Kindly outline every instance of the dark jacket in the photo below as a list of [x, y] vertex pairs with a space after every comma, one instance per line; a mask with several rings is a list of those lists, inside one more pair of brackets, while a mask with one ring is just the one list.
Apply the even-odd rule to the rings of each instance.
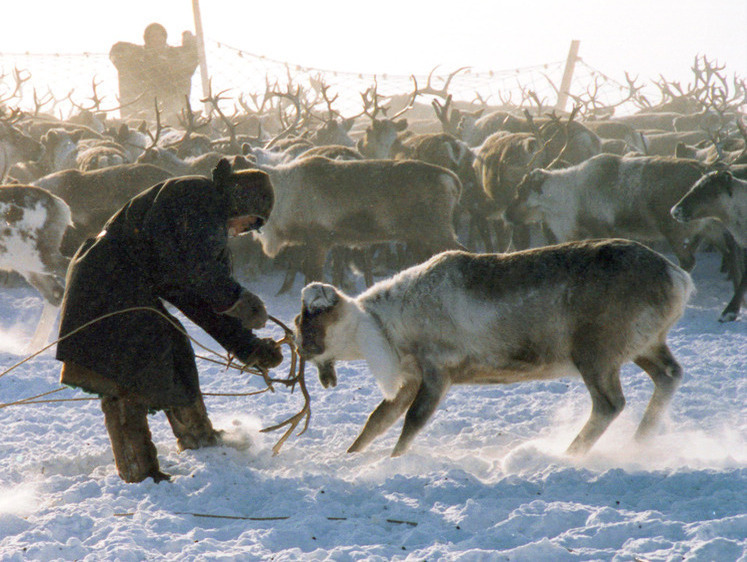
[[[227, 244], [227, 222], [231, 200], [209, 179], [183, 176], [156, 185], [134, 198], [110, 219], [101, 235], [84, 243], [75, 255], [68, 271], [61, 313], [60, 338], [102, 315], [132, 307], [152, 307], [167, 315], [179, 326], [175, 318], [167, 313], [160, 299], [170, 302], [209, 334], [228, 351], [240, 357], [250, 353], [257, 339], [238, 319], [221, 314], [237, 300], [242, 287], [232, 278]], [[190, 340], [160, 315], [147, 310], [127, 312], [98, 321], [59, 342], [56, 358], [83, 366], [116, 383], [128, 393], [132, 393], [151, 408], [158, 409], [191, 404], [199, 394], [198, 375]], [[96, 385], [75, 384], [90, 392], [97, 392]]]

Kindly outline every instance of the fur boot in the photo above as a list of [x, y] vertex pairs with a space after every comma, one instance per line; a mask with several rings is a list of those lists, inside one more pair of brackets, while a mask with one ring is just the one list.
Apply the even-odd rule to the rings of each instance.
[[184, 407], [176, 407], [165, 410], [166, 415], [177, 441], [179, 452], [188, 449], [197, 449], [203, 447], [216, 446], [221, 444], [223, 431], [215, 431], [208, 417], [204, 402], [201, 396], [192, 405]]
[[105, 396], [101, 400], [101, 407], [105, 417], [105, 422], [111, 443], [117, 470], [120, 477], [126, 482], [130, 483], [141, 482], [150, 476], [157, 483], [163, 480], [169, 480], [170, 476], [160, 471], [156, 448], [152, 441], [147, 419], [148, 411], [147, 407], [127, 399]]

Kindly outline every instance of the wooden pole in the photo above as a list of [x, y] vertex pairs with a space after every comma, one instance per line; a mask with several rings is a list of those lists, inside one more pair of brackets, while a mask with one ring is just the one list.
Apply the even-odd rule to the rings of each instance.
[[[210, 95], [210, 90], [209, 79], [205, 48], [203, 29], [199, 4], [199, 0], [192, 0], [193, 13], [197, 43], [200, 68], [202, 95], [203, 99], [207, 99]], [[207, 101], [204, 104], [204, 111], [206, 115], [211, 115], [212, 108]]]
[[559, 91], [555, 109], [559, 111], [565, 111], [570, 89], [576, 62], [577, 62], [580, 43], [580, 40], [572, 40], [567, 59]]

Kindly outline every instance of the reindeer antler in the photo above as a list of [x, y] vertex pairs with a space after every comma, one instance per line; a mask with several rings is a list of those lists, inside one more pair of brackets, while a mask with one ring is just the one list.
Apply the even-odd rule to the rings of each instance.
[[285, 335], [278, 343], [288, 345], [291, 352], [291, 363], [287, 379], [270, 379], [265, 372], [264, 375], [267, 385], [271, 388], [272, 383], [282, 384], [294, 388], [297, 383], [304, 398], [304, 405], [300, 411], [284, 421], [261, 430], [261, 432], [269, 432], [289, 426], [279, 440], [273, 447], [273, 455], [279, 454], [280, 449], [298, 425], [305, 419], [304, 425], [298, 435], [303, 434], [308, 428], [311, 414], [310, 403], [310, 396], [306, 387], [304, 374], [305, 366], [304, 358], [299, 356], [292, 331], [284, 324], [274, 317], [268, 317], [284, 329]]
[[452, 80], [457, 74], [470, 68], [469, 66], [460, 67], [448, 75], [441, 89], [437, 89], [432, 86], [431, 82], [434, 72], [441, 65], [438, 65], [432, 69], [428, 76], [425, 88], [419, 91], [423, 94], [438, 96], [445, 100], [448, 95], [448, 89]]

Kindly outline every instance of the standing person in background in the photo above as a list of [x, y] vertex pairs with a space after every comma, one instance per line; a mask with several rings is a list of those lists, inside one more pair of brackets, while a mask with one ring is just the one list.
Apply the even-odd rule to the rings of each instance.
[[225, 158], [215, 168], [212, 180], [195, 176], [174, 178], [152, 187], [131, 200], [111, 218], [99, 236], [86, 240], [72, 260], [68, 270], [60, 320], [60, 337], [56, 357], [63, 362], [60, 382], [99, 395], [118, 473], [125, 482], [139, 482], [151, 476], [155, 482], [170, 478], [160, 470], [147, 419], [148, 412], [164, 410], [181, 450], [222, 444], [221, 432], [213, 429], [202, 398], [194, 352], [182, 325], [166, 309], [161, 300], [170, 302], [244, 364], [267, 370], [282, 363], [281, 347], [271, 338], [258, 338], [252, 331], [263, 327], [269, 316], [261, 299], [241, 286], [232, 276], [227, 237], [260, 228], [268, 219], [275, 199], [268, 175], [258, 170], [233, 171]]
[[176, 125], [179, 113], [186, 105], [185, 97], [189, 97], [191, 90], [191, 80], [199, 61], [196, 37], [189, 31], [182, 32], [182, 46], [174, 47], [167, 45], [167, 31], [161, 24], [151, 23], [144, 30], [144, 46], [126, 42], [118, 42], [113, 45], [109, 54], [110, 59], [117, 69], [119, 77], [119, 100], [121, 107], [120, 111], [123, 118], [155, 118], [154, 99], [157, 99], [162, 118], [167, 124]]

